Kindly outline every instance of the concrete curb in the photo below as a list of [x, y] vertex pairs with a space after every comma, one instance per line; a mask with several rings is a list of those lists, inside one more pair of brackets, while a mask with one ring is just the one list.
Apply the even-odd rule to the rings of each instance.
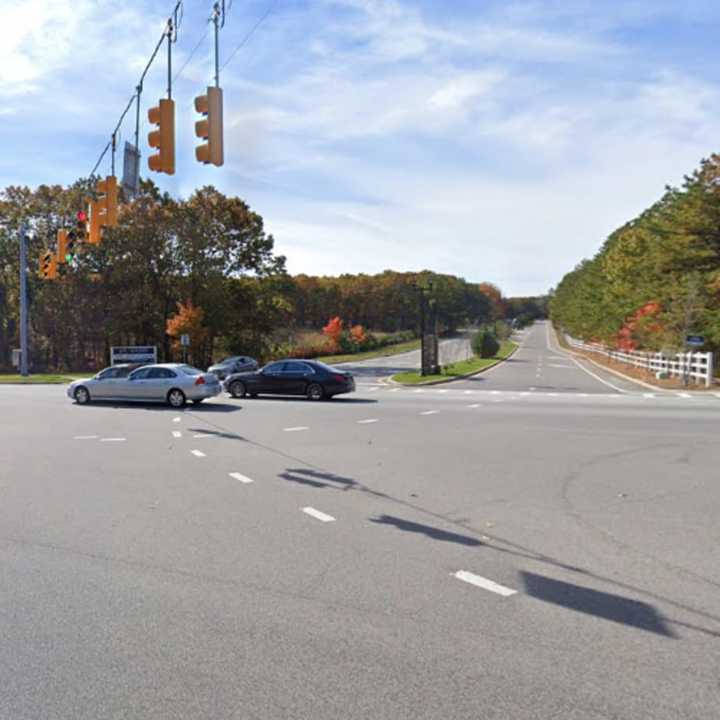
[[398, 382], [391, 377], [387, 378], [388, 383], [396, 386], [409, 388], [422, 387], [445, 384], [467, 379], [481, 374], [497, 366], [510, 358], [516, 353], [521, 344], [516, 344], [515, 348], [504, 358], [499, 359], [495, 362], [479, 370], [469, 373], [445, 379], [435, 380], [424, 382], [410, 384]]

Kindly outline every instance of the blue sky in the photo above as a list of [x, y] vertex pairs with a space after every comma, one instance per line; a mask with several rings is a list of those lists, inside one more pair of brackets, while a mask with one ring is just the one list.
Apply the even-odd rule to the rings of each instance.
[[[225, 98], [226, 165], [219, 169], [194, 162], [192, 98], [203, 91], [212, 76], [211, 32], [175, 83], [177, 154], [175, 176], [153, 175], [158, 186], [184, 198], [204, 183], [242, 197], [262, 215], [292, 273], [327, 274], [429, 269], [497, 283], [507, 295], [544, 293], [582, 258], [593, 254], [609, 232], [644, 209], [717, 148], [720, 131], [720, 97], [716, 77], [720, 4], [707, 1], [588, 0], [233, 0], [221, 38], [221, 64], [271, 5], [272, 13], [220, 74]], [[1, 0], [0, 11], [0, 185], [69, 183], [91, 170], [162, 31], [172, 0]], [[211, 1], [186, 0], [173, 66], [178, 71], [207, 29]], [[165, 93], [165, 53], [152, 68], [144, 87], [141, 136], [142, 169], [148, 156], [146, 109]], [[121, 128], [121, 141], [133, 139], [133, 113]]]

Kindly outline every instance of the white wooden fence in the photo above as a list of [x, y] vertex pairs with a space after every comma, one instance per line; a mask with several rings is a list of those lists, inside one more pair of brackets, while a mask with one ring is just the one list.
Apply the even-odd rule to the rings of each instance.
[[604, 355], [612, 360], [648, 370], [653, 373], [660, 372], [666, 373], [672, 377], [686, 378], [690, 382], [702, 383], [707, 387], [712, 386], [714, 368], [712, 352], [695, 352], [677, 353], [669, 355], [658, 352], [654, 353], [648, 353], [633, 351], [612, 350], [595, 343], [586, 343], [565, 335], [567, 341], [571, 346]]

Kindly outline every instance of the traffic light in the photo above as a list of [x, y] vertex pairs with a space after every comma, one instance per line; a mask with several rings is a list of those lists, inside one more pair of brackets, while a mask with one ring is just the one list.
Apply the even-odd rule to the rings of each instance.
[[90, 200], [89, 205], [89, 221], [87, 224], [87, 242], [94, 245], [99, 245], [101, 240], [101, 221], [102, 205], [101, 201], [94, 200]]
[[102, 226], [113, 227], [117, 226], [118, 203], [118, 195], [117, 178], [114, 176], [107, 176], [105, 180], [98, 181], [96, 185], [96, 191], [98, 196], [97, 201], [99, 204], [99, 224]]
[[174, 128], [174, 101], [170, 99], [160, 99], [159, 105], [148, 110], [148, 120], [159, 128], [148, 134], [148, 142], [151, 147], [159, 149], [156, 154], [149, 156], [148, 161], [149, 169], [156, 172], [162, 172], [173, 175], [175, 171]]
[[195, 151], [197, 160], [205, 164], [213, 164], [217, 166], [222, 166], [224, 161], [223, 150], [223, 109], [222, 90], [217, 87], [207, 87], [207, 94], [195, 98], [195, 110], [204, 115], [205, 119], [196, 122], [195, 127], [196, 136], [206, 141], [205, 144], [196, 147]]
[[61, 230], [63, 229], [57, 231], [57, 264], [64, 264], [71, 261], [73, 256], [69, 254], [68, 250], [69, 242], [69, 234], [67, 230]]
[[41, 253], [39, 265], [40, 271], [40, 277], [45, 280], [53, 280], [57, 278], [57, 259], [51, 250], [46, 250]]

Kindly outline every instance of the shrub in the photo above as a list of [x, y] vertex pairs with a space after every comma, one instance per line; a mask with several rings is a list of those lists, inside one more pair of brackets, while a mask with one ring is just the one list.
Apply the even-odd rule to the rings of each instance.
[[482, 358], [487, 358], [494, 357], [500, 349], [500, 345], [494, 334], [489, 329], [482, 329], [474, 335], [471, 343], [474, 353]]

